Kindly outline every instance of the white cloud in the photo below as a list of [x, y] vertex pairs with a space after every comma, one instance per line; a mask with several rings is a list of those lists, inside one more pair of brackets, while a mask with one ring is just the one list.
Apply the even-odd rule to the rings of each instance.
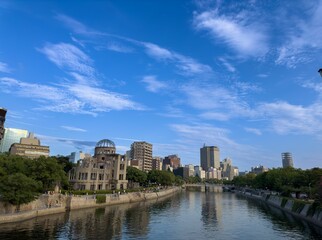
[[130, 53], [134, 51], [135, 50], [131, 48], [123, 45], [119, 43], [113, 42], [109, 43], [108, 43], [106, 48], [109, 50], [122, 53]]
[[0, 62], [0, 72], [6, 73], [10, 73], [11, 71], [11, 70], [6, 63], [2, 62]]
[[62, 101], [66, 100], [66, 94], [64, 91], [60, 90], [55, 87], [39, 84], [30, 83], [24, 82], [11, 78], [3, 77], [5, 78], [0, 78], [0, 83], [2, 86], [2, 88], [7, 88], [7, 90], [14, 94], [17, 94], [24, 97], [31, 97], [37, 99], [55, 101]]
[[[68, 16], [59, 14], [55, 17], [61, 21], [70, 28], [77, 34], [85, 35], [89, 36], [104, 37], [110, 39], [116, 39], [130, 43], [139, 46], [143, 46], [145, 51], [147, 55], [155, 59], [168, 62], [173, 63], [178, 70], [178, 73], [182, 75], [188, 75], [207, 74], [212, 73], [212, 68], [205, 64], [200, 63], [196, 60], [188, 56], [183, 55], [159, 46], [153, 43], [140, 41], [125, 37], [113, 34], [105, 33], [89, 29], [88, 27], [76, 20]], [[103, 47], [101, 46], [96, 47], [99, 49], [105, 48], [114, 51], [127, 53], [133, 51], [133, 49], [115, 42], [111, 41], [112, 42]]]
[[142, 110], [145, 108], [137, 103], [131, 100], [129, 96], [112, 92], [102, 89], [79, 84], [68, 84], [57, 86], [53, 86], [23, 82], [10, 78], [0, 78], [0, 90], [5, 91], [25, 97], [40, 101], [43, 104], [35, 109], [58, 112], [71, 113], [96, 115], [98, 112], [114, 110]]
[[247, 18], [248, 14], [242, 15], [237, 16], [239, 17], [231, 16], [220, 16], [217, 11], [212, 11], [208, 10], [194, 16], [194, 25], [196, 29], [201, 30], [205, 30], [209, 32], [216, 42], [219, 42], [218, 39], [222, 41], [238, 53], [243, 56], [260, 57], [264, 56], [269, 50], [267, 36], [263, 30], [263, 26], [259, 24], [256, 24], [248, 19]]
[[47, 43], [43, 48], [39, 50], [47, 56], [49, 60], [56, 64], [59, 67], [64, 70], [75, 72], [87, 76], [93, 76], [95, 72], [94, 68], [91, 66], [93, 61], [92, 62], [91, 58], [78, 48], [73, 45], [67, 43], [63, 43], [55, 44]]
[[316, 50], [322, 48], [322, 44], [321, 40], [322, 36], [322, 24], [321, 26], [322, 16], [321, 14], [322, 10], [322, 1], [309, 1], [302, 5], [301, 6], [301, 10], [303, 13], [300, 20], [298, 17], [300, 15], [292, 16], [293, 15], [288, 16], [287, 15], [288, 19], [296, 19], [290, 22], [289, 27], [292, 31], [283, 30], [287, 33], [287, 40], [278, 50], [278, 56], [276, 60], [277, 64], [285, 65], [291, 68], [295, 68], [299, 64], [310, 62], [313, 60], [313, 56]]
[[262, 135], [262, 134], [261, 130], [254, 128], [245, 128], [244, 127], [245, 131], [258, 135]]
[[143, 106], [130, 100], [129, 96], [127, 95], [111, 92], [103, 89], [79, 84], [73, 84], [71, 85], [65, 85], [69, 92], [82, 102], [91, 106], [92, 111], [97, 112], [113, 110], [143, 110], [144, 108]]
[[69, 126], [61, 126], [61, 128], [71, 131], [83, 132], [87, 132], [87, 130], [80, 128]]
[[219, 59], [226, 68], [228, 71], [233, 73], [236, 72], [236, 68], [232, 65], [224, 58], [220, 57]]
[[66, 26], [76, 33], [77, 34], [89, 36], [95, 36], [104, 35], [100, 32], [96, 31], [89, 28], [85, 25], [78, 21], [66, 15], [61, 14], [57, 14], [55, 17], [56, 19], [60, 21]]
[[167, 88], [167, 86], [166, 84], [162, 82], [157, 80], [156, 77], [157, 76], [153, 76], [149, 75], [151, 76], [144, 76], [142, 80], [141, 81], [147, 84], [146, 87], [146, 88], [148, 91], [156, 93], [163, 89]]
[[263, 78], [267, 78], [268, 76], [268, 74], [258, 74], [257, 77]]
[[147, 54], [154, 58], [158, 59], [159, 60], [165, 60], [170, 59], [168, 60], [174, 59], [174, 57], [172, 53], [168, 50], [157, 45], [152, 43], [150, 43], [140, 42], [145, 46]]
[[241, 98], [237, 93], [229, 90], [229, 89], [216, 85], [210, 85], [206, 84], [202, 85], [191, 84], [187, 84], [181, 88], [187, 97], [187, 103], [191, 106], [197, 109], [201, 110], [206, 111], [199, 116], [209, 119], [221, 120], [222, 121], [227, 120], [233, 117], [249, 117], [254, 114], [253, 110], [249, 107], [248, 103]]
[[137, 43], [144, 46], [146, 50], [146, 53], [153, 58], [160, 60], [167, 61], [172, 63], [176, 66], [179, 71], [180, 74], [185, 75], [208, 74], [212, 72], [212, 68], [210, 66], [203, 64], [200, 63], [196, 60], [190, 57], [182, 55], [177, 53], [161, 47], [155, 44], [146, 42], [142, 42], [134, 41]]

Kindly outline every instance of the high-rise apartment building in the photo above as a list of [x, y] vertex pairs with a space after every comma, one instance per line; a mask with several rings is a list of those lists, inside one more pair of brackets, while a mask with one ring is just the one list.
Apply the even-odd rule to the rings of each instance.
[[218, 169], [220, 168], [220, 159], [219, 148], [215, 146], [205, 146], [201, 148], [200, 149], [200, 164], [202, 168], [206, 171], [208, 171], [208, 169], [212, 167]]
[[163, 162], [161, 157], [153, 157], [152, 162], [152, 170], [162, 170]]
[[181, 162], [180, 157], [177, 156], [179, 155], [168, 155], [170, 156], [166, 156], [163, 160], [163, 165], [168, 165], [174, 169], [175, 169], [181, 166]]
[[293, 161], [292, 154], [289, 152], [285, 152], [281, 154], [282, 158], [282, 162], [283, 168], [292, 167], [293, 167]]
[[4, 124], [6, 117], [7, 110], [3, 108], [0, 108], [0, 143], [3, 137], [4, 137], [4, 133], [5, 129], [4, 128]]
[[26, 138], [28, 135], [28, 131], [26, 130], [11, 128], [5, 128], [4, 136], [0, 144], [0, 151], [1, 153], [8, 152], [10, 148], [13, 143], [19, 143], [21, 138]]
[[133, 142], [131, 145], [131, 160], [134, 161], [132, 160], [142, 161], [142, 168], [139, 170], [146, 171], [151, 171], [152, 169], [152, 144], [151, 144], [144, 141], [142, 142]]

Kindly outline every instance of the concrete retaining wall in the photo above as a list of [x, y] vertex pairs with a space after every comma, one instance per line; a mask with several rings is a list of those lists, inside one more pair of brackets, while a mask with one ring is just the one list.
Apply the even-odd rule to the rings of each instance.
[[104, 203], [96, 204], [96, 195], [74, 196], [68, 196], [60, 194], [56, 194], [50, 195], [46, 194], [42, 195], [36, 200], [28, 204], [21, 205], [18, 214], [16, 211], [16, 206], [0, 202], [0, 224], [2, 223], [17, 222], [33, 218], [38, 216], [42, 216], [52, 214], [61, 213], [69, 210], [105, 206], [119, 204], [136, 202], [149, 200], [156, 199], [168, 196], [172, 194], [181, 190], [179, 187], [175, 187], [164, 190], [157, 192], [138, 192], [123, 194], [106, 194], [106, 202]]
[[268, 197], [267, 194], [257, 195], [250, 194], [246, 192], [242, 192], [238, 191], [236, 193], [239, 195], [245, 196], [245, 197], [264, 202], [270, 205], [278, 208], [296, 217], [301, 219], [312, 223], [320, 227], [322, 227], [322, 211], [317, 211], [317, 212], [313, 214], [313, 216], [308, 215], [308, 211], [311, 205], [312, 204], [305, 204], [305, 205], [302, 210], [295, 212], [293, 210], [294, 200], [288, 199], [284, 207], [282, 207], [282, 203], [283, 199], [282, 197], [270, 195]]

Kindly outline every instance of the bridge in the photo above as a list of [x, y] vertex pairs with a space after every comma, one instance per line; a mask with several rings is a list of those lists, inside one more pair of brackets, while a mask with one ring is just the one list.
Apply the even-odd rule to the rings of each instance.
[[186, 184], [182, 186], [188, 191], [192, 191], [209, 192], [223, 192], [223, 188], [221, 187], [224, 185], [218, 184], [209, 184], [205, 183], [207, 184]]

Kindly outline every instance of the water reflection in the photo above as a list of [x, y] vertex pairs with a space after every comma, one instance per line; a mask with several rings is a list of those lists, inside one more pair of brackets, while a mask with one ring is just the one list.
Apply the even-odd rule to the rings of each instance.
[[292, 216], [272, 207], [242, 198], [230, 193], [198, 192], [187, 192], [162, 200], [127, 204], [102, 208], [77, 210], [64, 214], [57, 214], [30, 220], [19, 223], [0, 225], [0, 239], [21, 239], [26, 240], [33, 239], [168, 239], [207, 239], [211, 238], [222, 239], [321, 239], [322, 233], [321, 229], [293, 218]]

